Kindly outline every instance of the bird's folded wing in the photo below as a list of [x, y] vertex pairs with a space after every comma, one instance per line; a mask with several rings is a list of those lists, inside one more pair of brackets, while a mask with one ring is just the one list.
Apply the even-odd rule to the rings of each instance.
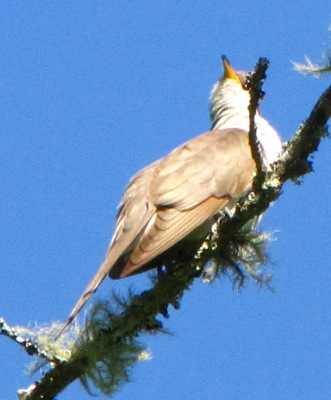
[[158, 209], [154, 217], [147, 226], [139, 241], [132, 252], [121, 273], [120, 277], [128, 276], [139, 272], [139, 269], [159, 255], [163, 253], [184, 238], [211, 217], [228, 204], [228, 198], [217, 198], [212, 196], [192, 209], [183, 211], [179, 211], [175, 209], [170, 211], [165, 209]]
[[251, 185], [252, 177], [255, 167], [251, 154], [247, 132], [236, 129], [229, 129], [221, 131], [211, 131], [191, 140], [173, 151], [169, 155], [155, 163], [145, 200], [155, 210], [149, 221], [140, 232], [139, 237], [130, 248], [131, 253], [119, 276], [127, 276], [138, 272], [141, 267], [152, 260], [178, 242], [210, 218], [220, 210], [225, 208], [230, 200], [239, 197], [247, 191]]
[[238, 197], [246, 190], [245, 186], [250, 185], [255, 166], [251, 154], [247, 132], [237, 129], [227, 129], [210, 131], [191, 140], [176, 149], [157, 163], [149, 188], [148, 198], [157, 207], [174, 207], [179, 210], [185, 210], [193, 208], [213, 195], [217, 197], [229, 196]]

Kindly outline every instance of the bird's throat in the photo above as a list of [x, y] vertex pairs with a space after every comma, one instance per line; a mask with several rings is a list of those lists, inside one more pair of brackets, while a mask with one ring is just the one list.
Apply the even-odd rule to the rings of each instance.
[[[216, 130], [227, 129], [241, 129], [247, 132], [249, 131], [249, 108], [250, 99], [249, 92], [241, 87], [241, 86], [230, 81], [219, 81], [214, 87], [211, 94], [211, 98], [210, 115], [212, 123], [211, 127]], [[279, 136], [266, 119], [263, 118], [257, 110], [255, 117], [255, 122], [257, 130], [257, 136], [260, 143], [262, 145], [264, 162], [267, 166], [275, 161], [278, 157], [282, 150], [282, 144]]]

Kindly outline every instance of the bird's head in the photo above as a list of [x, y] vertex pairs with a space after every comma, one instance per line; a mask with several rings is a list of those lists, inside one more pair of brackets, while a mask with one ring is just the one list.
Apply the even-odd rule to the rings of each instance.
[[240, 117], [246, 120], [248, 119], [248, 107], [250, 99], [249, 92], [247, 85], [250, 74], [244, 71], [238, 71], [234, 70], [227, 58], [222, 55], [222, 60], [224, 72], [223, 75], [213, 87], [210, 98], [210, 112], [212, 123], [212, 128], [217, 128], [222, 127], [226, 128], [236, 127], [236, 120]]
[[216, 85], [232, 84], [241, 86], [242, 90], [246, 91], [248, 90], [247, 86], [248, 80], [250, 76], [250, 73], [246, 71], [235, 71], [231, 65], [228, 59], [223, 54], [222, 59], [223, 66], [224, 72], [224, 74]]

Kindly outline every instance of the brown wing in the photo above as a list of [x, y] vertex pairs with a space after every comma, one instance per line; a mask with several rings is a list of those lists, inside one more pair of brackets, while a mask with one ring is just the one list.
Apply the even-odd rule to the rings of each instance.
[[114, 268], [110, 275], [114, 278], [127, 276], [140, 272], [143, 266], [164, 252], [212, 217], [220, 210], [225, 208], [229, 202], [240, 197], [250, 188], [255, 167], [251, 154], [247, 132], [235, 129], [230, 129], [219, 131], [211, 131], [195, 138], [176, 149], [156, 164], [149, 186], [147, 199], [155, 208], [155, 212], [138, 239], [134, 244], [128, 258], [120, 261]]
[[227, 129], [218, 131], [210, 131], [191, 140], [177, 148], [164, 158], [145, 168], [132, 178], [123, 196], [119, 209], [116, 229], [105, 260], [77, 303], [63, 329], [72, 321], [89, 298], [96, 290], [107, 274], [114, 278], [125, 277], [142, 271], [143, 266], [173, 246], [231, 202], [241, 196], [250, 188], [255, 165], [251, 155], [247, 132], [237, 129]]
[[[140, 270], [144, 265], [148, 263], [180, 241], [214, 215], [221, 209], [225, 208], [229, 201], [228, 197], [218, 198], [212, 196], [192, 209], [181, 211], [175, 209], [171, 210], [167, 209], [158, 209], [155, 216], [146, 229], [122, 270], [119, 276], [121, 278], [141, 272]], [[143, 271], [147, 270], [144, 267]]]

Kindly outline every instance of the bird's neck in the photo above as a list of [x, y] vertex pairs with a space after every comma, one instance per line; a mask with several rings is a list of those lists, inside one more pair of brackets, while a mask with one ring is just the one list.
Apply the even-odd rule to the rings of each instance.
[[[214, 88], [211, 95], [211, 101], [210, 112], [212, 123], [211, 128], [216, 130], [234, 128], [240, 129], [249, 132], [249, 114], [248, 107], [250, 100], [249, 92], [244, 90], [238, 85], [228, 84], [224, 83], [217, 83]], [[282, 150], [282, 143], [277, 133], [268, 122], [267, 120], [262, 117], [257, 110], [255, 117], [255, 122], [257, 130], [257, 137], [263, 149], [263, 157], [266, 165], [273, 163], [278, 157]]]
[[239, 128], [247, 131], [249, 124], [249, 117], [248, 106], [250, 101], [249, 92], [242, 89], [239, 85], [228, 80], [226, 81], [221, 81], [216, 83], [211, 94], [211, 101], [210, 112], [212, 123], [212, 129], [216, 129]]

